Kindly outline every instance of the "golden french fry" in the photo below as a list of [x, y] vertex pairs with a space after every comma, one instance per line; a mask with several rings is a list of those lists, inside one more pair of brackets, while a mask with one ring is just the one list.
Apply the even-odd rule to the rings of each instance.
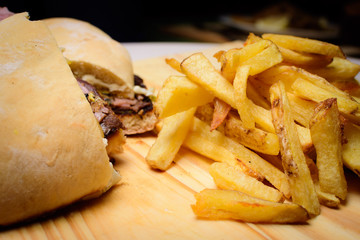
[[322, 55], [307, 53], [301, 52], [297, 52], [293, 50], [286, 48], [278, 46], [279, 49], [283, 57], [283, 62], [287, 64], [298, 66], [300, 66], [304, 68], [315, 67], [313, 66], [320, 67], [324, 67], [330, 63], [331, 61], [331, 57], [326, 56]]
[[226, 52], [225, 55], [225, 59], [223, 63], [221, 68], [221, 72], [226, 79], [228, 79], [228, 81], [232, 82], [235, 76], [236, 71], [239, 65], [243, 65], [243, 63], [250, 59], [254, 57], [272, 44], [270, 41], [265, 40], [261, 40], [257, 42], [256, 43], [247, 45], [240, 49], [232, 49]]
[[169, 168], [174, 159], [176, 154], [183, 143], [184, 140], [191, 125], [196, 108], [195, 107], [186, 111], [178, 113], [169, 117], [164, 119], [162, 127], [159, 133], [157, 138], [154, 143], [151, 147], [145, 158], [147, 162], [151, 167], [156, 169], [165, 170]]
[[165, 61], [168, 65], [172, 67], [172, 68], [180, 73], [182, 73], [180, 65], [181, 64], [177, 59], [173, 58], [166, 58]]
[[193, 107], [197, 107], [212, 101], [214, 96], [205, 90], [183, 76], [170, 76], [164, 83], [158, 94], [155, 104], [155, 110], [157, 114], [159, 119], [162, 119], [172, 115], [189, 109]]
[[[238, 115], [234, 112], [229, 112], [226, 118], [223, 123], [216, 129], [228, 137], [232, 138], [235, 141], [247, 147], [256, 151], [265, 153], [273, 155], [277, 155], [279, 152], [279, 146], [277, 134], [268, 132], [256, 127], [252, 129], [249, 129], [243, 126], [243, 124]], [[207, 104], [197, 108], [195, 116], [208, 124], [212, 123], [214, 112], [214, 108], [211, 104]], [[211, 126], [210, 130], [214, 130]]]
[[325, 100], [329, 98], [337, 98], [339, 110], [343, 113], [346, 114], [353, 114], [353, 113], [358, 111], [359, 104], [350, 98], [345, 97], [338, 95], [334, 92], [329, 91], [326, 89], [320, 87], [304, 79], [298, 78], [292, 85], [292, 90], [293, 88], [295, 94], [306, 99], [312, 100], [316, 102], [320, 102]]
[[204, 137], [199, 133], [195, 131], [190, 131], [184, 141], [183, 146], [187, 147], [195, 152], [215, 161], [229, 164], [233, 167], [241, 169], [245, 173], [250, 176], [257, 179], [259, 181], [263, 181], [264, 177], [260, 173], [255, 171], [236, 159], [235, 155], [224, 147], [220, 146], [214, 142], [210, 141]]
[[306, 160], [305, 156], [302, 150], [297, 131], [296, 130], [294, 119], [292, 118], [290, 105], [285, 90], [285, 86], [280, 80], [270, 88], [271, 103], [272, 107], [271, 111], [276, 132], [280, 140], [281, 153], [284, 169], [290, 185], [292, 201], [302, 206], [313, 216], [320, 214], [320, 206], [315, 189]]
[[337, 57], [346, 58], [340, 47], [329, 43], [317, 40], [299, 37], [289, 35], [271, 34], [263, 34], [261, 38], [270, 40], [276, 44], [276, 45], [296, 51], [301, 52], [311, 53], [323, 55], [331, 57]]
[[305, 127], [299, 126], [301, 125], [296, 124], [296, 128], [300, 142], [302, 149], [304, 153], [310, 153], [313, 147], [313, 143], [311, 138], [310, 129]]
[[338, 79], [328, 78], [328, 79], [331, 83], [333, 85], [343, 91], [349, 94], [355, 100], [359, 103], [360, 101], [359, 99], [360, 95], [360, 85], [356, 78], [344, 79]]
[[276, 189], [272, 187], [266, 185], [254, 178], [241, 171], [241, 169], [230, 165], [226, 163], [215, 162], [211, 166], [209, 171], [214, 180], [216, 184], [220, 189], [231, 190], [236, 190], [247, 194], [251, 196], [255, 197], [269, 201], [276, 202], [281, 202], [284, 200], [282, 194]]
[[338, 208], [340, 205], [340, 200], [335, 195], [330, 193], [324, 192], [320, 189], [320, 186], [318, 182], [315, 182], [315, 187], [319, 201], [321, 205], [324, 205], [328, 207], [334, 208]]
[[288, 99], [289, 99], [292, 111], [292, 114], [296, 122], [300, 123], [303, 126], [308, 128], [309, 126], [310, 119], [312, 115], [315, 108], [316, 103], [314, 101], [301, 98], [298, 96], [289, 92], [287, 92]]
[[248, 100], [249, 107], [251, 110], [252, 115], [255, 121], [258, 124], [259, 128], [260, 128], [270, 133], [275, 133], [275, 131], [274, 127], [272, 123], [272, 119], [270, 110], [266, 109], [255, 104], [250, 100], [249, 102]]
[[293, 73], [293, 78], [298, 79], [296, 78], [301, 78], [306, 80], [321, 88], [330, 92], [339, 97], [342, 97], [350, 100], [354, 100], [349, 96], [349, 94], [337, 88], [326, 80], [326, 79], [320, 76], [313, 74], [309, 72], [304, 69], [291, 66], [288, 70]]
[[348, 79], [353, 78], [359, 73], [360, 69], [360, 65], [354, 63], [346, 59], [341, 58], [337, 57], [334, 57], [331, 63], [326, 66], [327, 67], [319, 68], [310, 68], [309, 71], [322, 77], [325, 78], [330, 81], [334, 79]]
[[279, 50], [275, 44], [270, 44], [267, 48], [255, 56], [241, 63], [241, 65], [249, 65], [251, 66], [250, 70], [249, 75], [253, 76], [258, 74], [282, 62], [283, 59], [281, 54]]
[[[234, 96], [234, 90], [233, 85], [229, 82], [218, 72], [207, 58], [201, 53], [196, 53], [185, 59], [181, 64], [182, 69], [189, 79], [200, 85], [204, 88], [213, 93], [213, 95], [229, 104], [231, 106], [236, 109], [237, 105]], [[271, 122], [271, 115], [269, 111], [263, 108], [252, 103], [252, 101], [248, 101], [251, 105], [252, 111], [254, 118], [255, 122], [261, 126], [265, 130], [270, 132], [274, 132], [273, 126]]]
[[341, 137], [342, 135], [341, 128], [340, 117], [335, 98], [331, 98], [319, 103], [315, 110], [315, 113], [310, 122], [310, 127], [311, 135], [316, 152], [317, 157], [316, 159], [316, 163], [318, 170], [320, 189], [324, 192], [333, 194], [343, 200], [346, 198], [347, 192], [347, 185], [343, 170]]
[[249, 100], [247, 97], [246, 93], [247, 87], [247, 80], [250, 69], [250, 65], [242, 65], [238, 67], [233, 83], [235, 93], [234, 95], [237, 106], [237, 109], [244, 127], [250, 129], [254, 129], [255, 127], [255, 122], [253, 117], [250, 111]]
[[181, 64], [181, 68], [185, 75], [192, 81], [198, 84], [210, 92], [212, 92], [214, 96], [224, 101], [230, 105], [234, 108], [236, 108], [236, 104], [234, 100], [234, 90], [232, 84], [225, 79], [215, 68], [207, 58], [201, 53], [196, 53], [183, 60]]
[[[266, 91], [265, 88], [268, 87], [264, 84], [260, 84], [263, 85], [259, 87], [257, 84], [256, 80], [254, 80], [251, 78], [250, 77], [247, 83], [247, 95], [250, 100], [253, 101], [254, 104], [259, 106], [265, 109], [269, 110], [270, 108], [270, 103], [268, 100], [268, 88]], [[264, 92], [262, 91], [263, 89], [264, 91]]]
[[224, 133], [227, 137], [231, 138], [236, 141], [247, 147], [256, 151], [272, 155], [277, 155], [280, 149], [279, 144], [278, 138], [276, 134], [264, 131], [258, 128], [249, 128], [245, 127], [242, 121], [231, 113], [230, 112], [227, 118], [223, 127], [220, 131]]
[[195, 195], [196, 203], [192, 207], [195, 214], [199, 217], [211, 219], [232, 219], [247, 222], [285, 223], [303, 222], [310, 218], [309, 217], [305, 209], [296, 204], [290, 203], [280, 203], [272, 202], [256, 198], [240, 192], [231, 190], [205, 189]]
[[264, 181], [265, 177], [258, 172], [255, 171], [246, 165], [242, 162], [240, 161], [236, 161], [238, 162], [237, 167], [238, 165], [242, 172], [243, 172], [249, 176], [250, 176], [256, 179], [261, 182]]
[[262, 39], [262, 38], [258, 36], [253, 33], [249, 33], [249, 34], [244, 44], [246, 46], [250, 44], [256, 43], [257, 42], [264, 39]]
[[[187, 140], [190, 135], [196, 134], [206, 140], [213, 143], [214, 145], [213, 149], [216, 151], [216, 146], [221, 147], [226, 149], [230, 152], [240, 161], [249, 168], [265, 177], [265, 178], [287, 198], [290, 198], [290, 193], [289, 184], [286, 177], [284, 173], [252, 151], [240, 144], [227, 137], [223, 134], [216, 130], [210, 131], [210, 126], [204, 122], [194, 117], [193, 125], [189, 132], [188, 136], [184, 143], [188, 148], [189, 146]], [[195, 147], [189, 147], [196, 152]], [[212, 153], [209, 152], [208, 156], [211, 158]], [[202, 144], [194, 142], [193, 140], [192, 144]], [[218, 153], [214, 153], [215, 156]]]
[[347, 122], [344, 127], [344, 134], [347, 141], [343, 146], [342, 152], [343, 160], [343, 164], [348, 168], [358, 175], [360, 178], [360, 127], [350, 122]]

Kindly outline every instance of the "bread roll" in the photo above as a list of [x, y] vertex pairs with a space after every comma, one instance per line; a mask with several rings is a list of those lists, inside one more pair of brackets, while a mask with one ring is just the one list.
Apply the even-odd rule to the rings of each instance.
[[84, 95], [78, 85], [74, 76], [51, 33], [45, 24], [40, 21], [28, 21], [28, 13], [20, 13], [0, 21], [0, 120], [1, 124], [0, 139], [0, 225], [6, 225], [27, 219], [32, 218], [87, 197], [100, 195], [120, 179], [110, 163], [104, 144], [102, 132]]
[[110, 91], [117, 90], [131, 99], [134, 95], [133, 89], [134, 85], [134, 76], [132, 64], [130, 56], [126, 49], [118, 42], [112, 39], [111, 37], [101, 30], [87, 22], [70, 18], [51, 18], [43, 20], [47, 25], [53, 34], [59, 45], [63, 51], [63, 55], [69, 60], [70, 66], [76, 76], [83, 79], [92, 84], [105, 84]]

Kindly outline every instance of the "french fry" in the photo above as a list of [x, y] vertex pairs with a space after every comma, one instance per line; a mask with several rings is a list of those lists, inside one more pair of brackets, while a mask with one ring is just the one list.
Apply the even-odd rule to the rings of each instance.
[[292, 112], [292, 114], [296, 122], [300, 123], [303, 126], [308, 128], [309, 126], [310, 119], [312, 115], [315, 108], [316, 103], [315, 102], [311, 100], [307, 100], [289, 92], [287, 92], [287, 95], [291, 106]]
[[231, 109], [232, 109], [230, 105], [221, 100], [217, 98], [215, 98], [213, 102], [214, 102], [214, 110], [212, 120], [210, 126], [211, 126], [211, 130], [213, 130], [219, 127], [224, 121]]
[[309, 217], [305, 209], [296, 204], [290, 203], [280, 203], [272, 202], [256, 198], [240, 192], [231, 190], [205, 189], [195, 195], [196, 203], [192, 207], [193, 211], [198, 217], [210, 219], [232, 219], [248, 222], [285, 223], [305, 222]]
[[243, 63], [254, 57], [272, 44], [270, 41], [265, 40], [261, 40], [253, 44], [247, 45], [240, 49], [236, 50], [230, 50], [225, 53], [225, 58], [222, 65], [221, 70], [221, 72], [226, 79], [228, 79], [228, 81], [232, 82], [235, 76], [236, 71], [239, 65], [243, 65]]
[[249, 100], [247, 97], [246, 93], [247, 87], [247, 80], [249, 73], [250, 69], [250, 65], [242, 65], [238, 67], [233, 83], [234, 89], [234, 95], [237, 107], [237, 109], [243, 124], [245, 128], [252, 129], [256, 128], [255, 127], [255, 122], [253, 117], [250, 111]]
[[[229, 82], [218, 72], [207, 58], [201, 53], [196, 53], [185, 59], [181, 64], [182, 70], [190, 80], [200, 85], [206, 89], [218, 98], [224, 101], [234, 108], [236, 109], [237, 105], [234, 96], [234, 90], [233, 85]], [[264, 129], [268, 131], [271, 130], [274, 132], [273, 126], [271, 122], [271, 115], [269, 111], [258, 106], [249, 101], [249, 104], [251, 104], [252, 111], [254, 118], [255, 122], [259, 124]]]
[[255, 43], [261, 40], [262, 40], [262, 38], [258, 36], [253, 33], [249, 33], [249, 35], [247, 37], [246, 41], [244, 42], [244, 46], [248, 46], [247, 45]]
[[[264, 34], [260, 37], [250, 33], [243, 47], [219, 51], [213, 55], [218, 62], [219, 69], [201, 53], [192, 54], [181, 62], [173, 58], [166, 59], [166, 63], [185, 76], [174, 76], [166, 80], [154, 108], [164, 126], [158, 124], [159, 138], [151, 148], [146, 159], [152, 167], [164, 170], [168, 168], [181, 145], [215, 161], [209, 168], [218, 190], [207, 189], [196, 194], [196, 203], [191, 207], [198, 217], [213, 219], [232, 219], [250, 222], [284, 223], [303, 222], [320, 214], [320, 204], [337, 209], [347, 194], [343, 165], [360, 175], [360, 123], [360, 85], [354, 78], [360, 71], [360, 66], [347, 60], [339, 46], [316, 40], [286, 35], [272, 34]], [[176, 123], [170, 131], [170, 120]], [[169, 138], [179, 133], [183, 134], [173, 139]], [[284, 198], [292, 202], [283, 204]], [[177, 121], [171, 119], [181, 115]]]
[[193, 107], [197, 107], [212, 101], [214, 96], [205, 90], [183, 76], [170, 76], [164, 83], [158, 94], [155, 104], [155, 110], [157, 114], [159, 119], [162, 119], [172, 115], [189, 109]]
[[268, 110], [255, 104], [250, 100], [249, 102], [248, 100], [249, 107], [251, 110], [252, 115], [256, 123], [259, 127], [260, 128], [266, 131], [271, 133], [275, 133], [275, 131], [274, 127], [272, 123], [272, 119], [270, 110]]
[[335, 208], [339, 208], [340, 204], [340, 200], [333, 194], [325, 192], [322, 191], [318, 182], [315, 182], [315, 187], [319, 201], [321, 205], [324, 205], [328, 207]]
[[263, 181], [264, 177], [258, 172], [256, 172], [245, 165], [242, 162], [238, 161], [234, 154], [228, 150], [224, 147], [220, 146], [204, 137], [201, 133], [194, 131], [190, 130], [187, 136], [184, 141], [183, 145], [189, 149], [193, 150], [193, 151], [217, 162], [227, 163], [233, 167], [241, 169], [243, 172], [259, 181]]
[[313, 144], [311, 137], [311, 136], [309, 128], [303, 127], [297, 124], [296, 123], [296, 128], [300, 142], [302, 149], [304, 153], [308, 153], [312, 150]]
[[154, 143], [151, 147], [145, 158], [147, 162], [151, 167], [156, 169], [165, 170], [169, 168], [174, 159], [176, 154], [183, 143], [184, 140], [191, 125], [196, 108], [195, 107], [186, 111], [178, 113], [169, 117], [164, 120], [162, 127], [159, 133], [157, 138]]
[[276, 132], [280, 140], [281, 154], [284, 169], [290, 185], [292, 200], [295, 203], [299, 204], [307, 210], [312, 217], [320, 214], [320, 206], [315, 189], [306, 160], [305, 156], [302, 150], [295, 126], [294, 119], [292, 118], [290, 106], [285, 89], [284, 85], [280, 80], [270, 88], [270, 94], [272, 107], [271, 111]]
[[241, 63], [241, 65], [249, 65], [251, 66], [250, 70], [249, 75], [253, 76], [258, 74], [282, 62], [283, 59], [281, 54], [279, 50], [275, 44], [270, 44], [270, 46], [255, 56]]
[[254, 178], [241, 171], [241, 169], [230, 165], [226, 163], [214, 162], [216, 163], [211, 164], [209, 172], [217, 186], [221, 189], [230, 190], [234, 190], [242, 192], [254, 197], [274, 202], [281, 202], [284, 200], [282, 194], [276, 189], [272, 187], [266, 185]]
[[347, 141], [343, 146], [342, 152], [343, 160], [343, 164], [348, 168], [358, 175], [360, 178], [360, 127], [348, 121], [345, 125], [344, 130], [344, 134]]
[[325, 42], [312, 39], [305, 38], [288, 35], [272, 34], [263, 34], [262, 37], [263, 39], [267, 39], [282, 47], [296, 51], [301, 52], [311, 53], [323, 55], [331, 57], [338, 57], [345, 58], [344, 54], [341, 50], [339, 46], [335, 45]]
[[236, 108], [236, 104], [234, 100], [234, 90], [232, 84], [228, 81], [220, 74], [206, 57], [201, 53], [195, 53], [183, 60], [181, 64], [181, 68], [185, 75], [192, 81], [198, 84], [218, 98], [224, 101], [230, 105], [234, 108]]
[[348, 79], [353, 78], [359, 73], [360, 69], [360, 65], [354, 63], [346, 59], [341, 58], [337, 57], [334, 57], [331, 63], [326, 66], [327, 67], [319, 68], [310, 68], [309, 71], [324, 78], [325, 78], [330, 81], [333, 79]]
[[264, 131], [258, 128], [247, 128], [240, 119], [234, 116], [231, 112], [226, 120], [222, 130], [219, 130], [227, 136], [247, 147], [256, 151], [272, 155], [277, 155], [280, 149], [277, 135], [276, 134]]
[[310, 126], [311, 136], [317, 153], [316, 164], [318, 169], [320, 189], [324, 192], [333, 194], [343, 200], [346, 198], [347, 192], [347, 183], [344, 175], [342, 159], [342, 155], [341, 134], [342, 136], [341, 128], [340, 117], [335, 98], [331, 98], [319, 103], [315, 110], [315, 113], [310, 122]]
[[166, 58], [165, 61], [168, 65], [172, 67], [172, 68], [180, 73], [182, 73], [180, 65], [181, 64], [177, 59], [173, 58]]
[[293, 89], [295, 94], [306, 99], [312, 100], [316, 102], [320, 102], [325, 100], [329, 98], [337, 98], [338, 102], [338, 106], [340, 111], [345, 114], [353, 114], [353, 113], [358, 111], [358, 108], [359, 104], [349, 98], [337, 95], [335, 92], [331, 92], [326, 89], [324, 89], [304, 79], [298, 78], [292, 85], [292, 89]]
[[[287, 198], [290, 198], [290, 193], [289, 184], [286, 177], [284, 173], [262, 158], [254, 152], [246, 148], [242, 145], [225, 136], [225, 135], [216, 130], [210, 131], [209, 125], [202, 121], [194, 117], [193, 125], [188, 134], [196, 134], [204, 139], [206, 139], [211, 142], [217, 146], [222, 147], [226, 149], [232, 153], [235, 157], [249, 168], [265, 177], [265, 178]], [[187, 139], [184, 144], [187, 146]], [[193, 146], [189, 148], [194, 149]], [[213, 148], [216, 150], [216, 147]]]
[[[247, 95], [250, 100], [256, 105], [268, 110], [270, 109], [270, 102], [269, 102], [267, 97], [268, 93], [268, 89], [265, 93], [265, 95], [262, 90], [263, 88], [264, 90], [266, 86], [259, 87], [255, 84], [257, 84], [255, 81], [257, 80], [253, 80], [250, 77], [247, 83]], [[260, 85], [264, 85], [266, 84], [262, 84]]]
[[278, 46], [279, 49], [283, 57], [283, 62], [287, 64], [298, 66], [300, 66], [307, 69], [307, 68], [316, 66], [317, 67], [324, 67], [330, 63], [331, 61], [331, 57], [326, 56], [322, 55], [307, 53], [301, 52], [297, 52], [293, 50], [286, 48]]

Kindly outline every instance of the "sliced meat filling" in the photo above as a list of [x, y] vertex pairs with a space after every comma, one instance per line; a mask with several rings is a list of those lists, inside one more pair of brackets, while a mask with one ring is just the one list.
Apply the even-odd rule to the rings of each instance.
[[[131, 126], [122, 123], [121, 119], [136, 115], [142, 119], [146, 113], [153, 111], [153, 104], [151, 98], [143, 94], [135, 94], [135, 98], [131, 99], [125, 98], [115, 91], [112, 92], [107, 89], [102, 88], [79, 79], [78, 83], [80, 87], [90, 103], [95, 116], [102, 128], [105, 136], [106, 136], [116, 131], [119, 127], [132, 133]], [[134, 85], [146, 89], [146, 87], [141, 78], [135, 75], [134, 78]]]
[[[124, 98], [120, 96], [113, 92], [104, 92], [100, 91], [100, 93], [105, 100], [109, 103], [112, 109], [116, 114], [121, 115], [128, 115], [137, 114], [142, 115], [148, 112], [153, 110], [153, 103], [149, 97], [142, 94], [135, 94], [135, 99], [130, 99]], [[141, 78], [135, 75], [134, 78], [134, 85], [146, 89], [146, 87]]]
[[95, 87], [85, 81], [78, 79], [78, 83], [90, 104], [94, 114], [102, 129], [105, 137], [107, 137], [116, 132], [121, 128], [125, 128], [120, 120], [112, 110], [108, 103], [101, 96], [97, 91]]

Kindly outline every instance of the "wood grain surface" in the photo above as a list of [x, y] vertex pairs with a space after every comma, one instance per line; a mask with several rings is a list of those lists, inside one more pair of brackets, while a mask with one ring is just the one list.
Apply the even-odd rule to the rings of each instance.
[[[175, 162], [167, 172], [155, 171], [149, 168], [144, 159], [149, 148], [155, 140], [155, 135], [151, 133], [138, 136], [128, 137], [123, 153], [119, 155], [114, 167], [120, 171], [122, 178], [121, 182], [100, 198], [77, 203], [57, 211], [50, 215], [34, 221], [0, 229], [0, 239], [303, 239], [360, 239], [360, 179], [352, 173], [346, 171], [348, 186], [348, 197], [338, 210], [322, 207], [321, 215], [303, 224], [251, 224], [228, 220], [214, 221], [199, 219], [193, 214], [190, 206], [195, 203], [194, 193], [198, 192], [205, 188], [215, 188], [215, 185], [207, 169], [212, 161], [197, 154], [185, 148], [181, 148]], [[178, 74], [164, 63], [164, 57], [134, 62], [135, 73], [144, 78], [147, 85], [158, 89], [169, 74]], [[240, 42], [233, 42], [205, 52], [211, 58], [212, 53], [218, 49], [224, 49], [236, 46], [240, 46]], [[180, 60], [189, 53], [173, 56]]]

